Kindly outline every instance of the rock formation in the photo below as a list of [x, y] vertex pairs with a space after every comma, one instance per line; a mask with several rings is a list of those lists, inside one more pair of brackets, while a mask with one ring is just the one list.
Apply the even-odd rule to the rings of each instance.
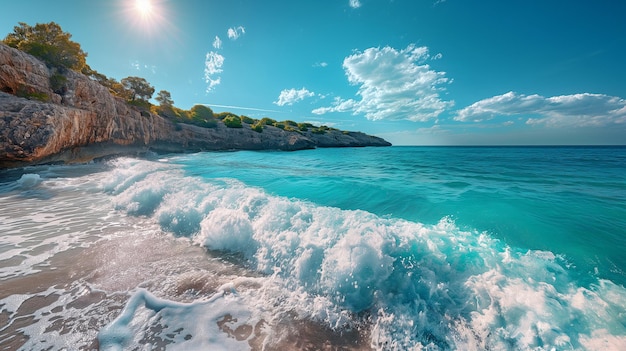
[[32, 164], [55, 162], [80, 162], [111, 155], [141, 153], [148, 151], [165, 152], [189, 152], [207, 150], [231, 150], [235, 149], [258, 150], [272, 149], [281, 150], [298, 150], [319, 147], [390, 146], [385, 140], [357, 132], [345, 132], [330, 130], [322, 134], [307, 132], [289, 132], [269, 125], [260, 133], [252, 130], [248, 124], [243, 123], [243, 128], [228, 128], [221, 122], [214, 128], [204, 128], [182, 123], [177, 124], [158, 115], [140, 111], [109, 92], [107, 88], [85, 76], [73, 71], [66, 72], [67, 81], [61, 94], [54, 92], [50, 84], [50, 71], [44, 63], [25, 53], [0, 43], [0, 168], [17, 167]]

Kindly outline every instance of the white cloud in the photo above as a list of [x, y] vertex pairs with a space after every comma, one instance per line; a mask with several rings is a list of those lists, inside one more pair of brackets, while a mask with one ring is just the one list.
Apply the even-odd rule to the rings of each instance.
[[204, 77], [205, 81], [208, 85], [206, 90], [209, 92], [213, 90], [215, 86], [221, 84], [221, 77], [216, 76], [223, 72], [222, 67], [224, 63], [224, 57], [216, 52], [211, 51], [206, 54], [205, 63]]
[[278, 100], [273, 103], [279, 106], [291, 105], [308, 97], [312, 97], [316, 94], [312, 92], [303, 87], [299, 90], [293, 89], [288, 89], [282, 90], [278, 98]]
[[233, 40], [237, 40], [241, 35], [245, 34], [245, 29], [243, 26], [239, 26], [237, 27], [233, 27], [228, 29], [227, 34], [229, 39]]
[[440, 92], [446, 89], [442, 86], [452, 81], [445, 77], [445, 72], [434, 71], [429, 65], [424, 63], [430, 58], [427, 47], [417, 47], [410, 44], [406, 49], [398, 50], [390, 47], [378, 48], [370, 48], [362, 52], [358, 52], [344, 59], [343, 66], [350, 84], [359, 86], [357, 95], [361, 96], [361, 100], [336, 98], [331, 107], [323, 107], [313, 110], [314, 114], [322, 114], [330, 112], [346, 112], [350, 111], [354, 114], [364, 114], [369, 120], [380, 120], [384, 119], [397, 120], [425, 121], [436, 118], [444, 111], [453, 105], [453, 101], [445, 101], [441, 99]]
[[350, 7], [354, 8], [358, 8], [362, 6], [361, 2], [359, 1], [361, 0], [349, 0], [349, 3]]
[[130, 62], [131, 67], [136, 70], [139, 71], [148, 71], [152, 73], [152, 74], [156, 74], [157, 72], [157, 66], [153, 65], [142, 64], [137, 60]]
[[333, 103], [331, 107], [321, 107], [313, 110], [312, 113], [320, 115], [331, 112], [346, 112], [355, 110], [358, 106], [358, 104], [354, 99], [345, 100], [339, 97], [335, 97]]
[[317, 68], [319, 67], [324, 68], [328, 66], [328, 63], [326, 62], [317, 62], [312, 66]]
[[221, 49], [222, 47], [222, 40], [217, 36], [216, 36], [213, 43], [213, 47], [216, 49]]
[[458, 111], [455, 120], [460, 121], [470, 121], [479, 122], [505, 116], [519, 116], [528, 118], [525, 124], [542, 124], [550, 126], [601, 126], [626, 123], [626, 100], [616, 97], [599, 94], [593, 94], [587, 93], [549, 97], [544, 97], [536, 94], [532, 95], [527, 95], [508, 92], [508, 93], [479, 101]]

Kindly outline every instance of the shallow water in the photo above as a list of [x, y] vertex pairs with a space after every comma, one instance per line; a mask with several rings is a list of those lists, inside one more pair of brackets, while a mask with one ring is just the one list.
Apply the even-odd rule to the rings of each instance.
[[290, 153], [272, 152], [199, 153], [142, 160], [125, 158], [87, 165], [35, 167], [3, 173], [0, 188], [0, 332], [0, 349], [200, 349], [249, 350], [302, 349], [400, 350], [425, 348], [435, 350], [461, 349], [626, 350], [626, 256], [626, 148], [394, 148], [322, 149]]

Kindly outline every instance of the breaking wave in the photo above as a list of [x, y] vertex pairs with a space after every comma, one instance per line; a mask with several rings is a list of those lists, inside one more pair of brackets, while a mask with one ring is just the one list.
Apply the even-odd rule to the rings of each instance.
[[[241, 277], [221, 286], [212, 296], [187, 304], [160, 299], [143, 289], [137, 290], [119, 317], [100, 332], [99, 341], [105, 349], [122, 349], [125, 344], [139, 344], [156, 321], [174, 348], [197, 347], [246, 349], [278, 344], [285, 336], [278, 328], [285, 319], [314, 323], [329, 331], [347, 333], [356, 330], [363, 341], [374, 349], [387, 350], [427, 349], [432, 350], [467, 349], [626, 350], [626, 289], [605, 279], [586, 286], [578, 283], [564, 258], [547, 251], [518, 250], [483, 232], [462, 229], [448, 216], [434, 226], [397, 218], [384, 218], [362, 210], [344, 210], [271, 194], [233, 179], [207, 179], [186, 175], [180, 167], [169, 163], [121, 158], [112, 162], [115, 168], [101, 180], [101, 188], [112, 196], [116, 209], [131, 215], [149, 218], [167, 232], [190, 241], [258, 273], [259, 277]], [[259, 333], [267, 336], [259, 342]]]

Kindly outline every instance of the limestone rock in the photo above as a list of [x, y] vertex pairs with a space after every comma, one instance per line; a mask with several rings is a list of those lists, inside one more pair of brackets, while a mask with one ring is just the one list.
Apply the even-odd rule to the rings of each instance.
[[50, 70], [36, 58], [0, 43], [0, 168], [15, 167], [48, 162], [80, 162], [111, 155], [141, 153], [151, 150], [165, 152], [186, 152], [208, 150], [258, 150], [273, 149], [290, 151], [320, 147], [384, 146], [391, 145], [382, 139], [355, 132], [343, 132], [332, 130], [324, 134], [302, 133], [284, 130], [267, 125], [261, 133], [252, 130], [249, 125], [244, 123], [242, 128], [228, 128], [221, 122], [214, 128], [204, 128], [180, 123], [176, 125], [171, 121], [160, 116], [137, 110], [109, 92], [107, 88], [79, 73], [70, 71], [64, 73], [67, 79], [61, 95], [54, 92], [50, 85]]
[[15, 95], [20, 94], [45, 93], [51, 101], [57, 103], [61, 102], [61, 97], [53, 92], [50, 87], [49, 78], [49, 71], [45, 64], [34, 57], [23, 52], [9, 47], [0, 42], [0, 91]]

